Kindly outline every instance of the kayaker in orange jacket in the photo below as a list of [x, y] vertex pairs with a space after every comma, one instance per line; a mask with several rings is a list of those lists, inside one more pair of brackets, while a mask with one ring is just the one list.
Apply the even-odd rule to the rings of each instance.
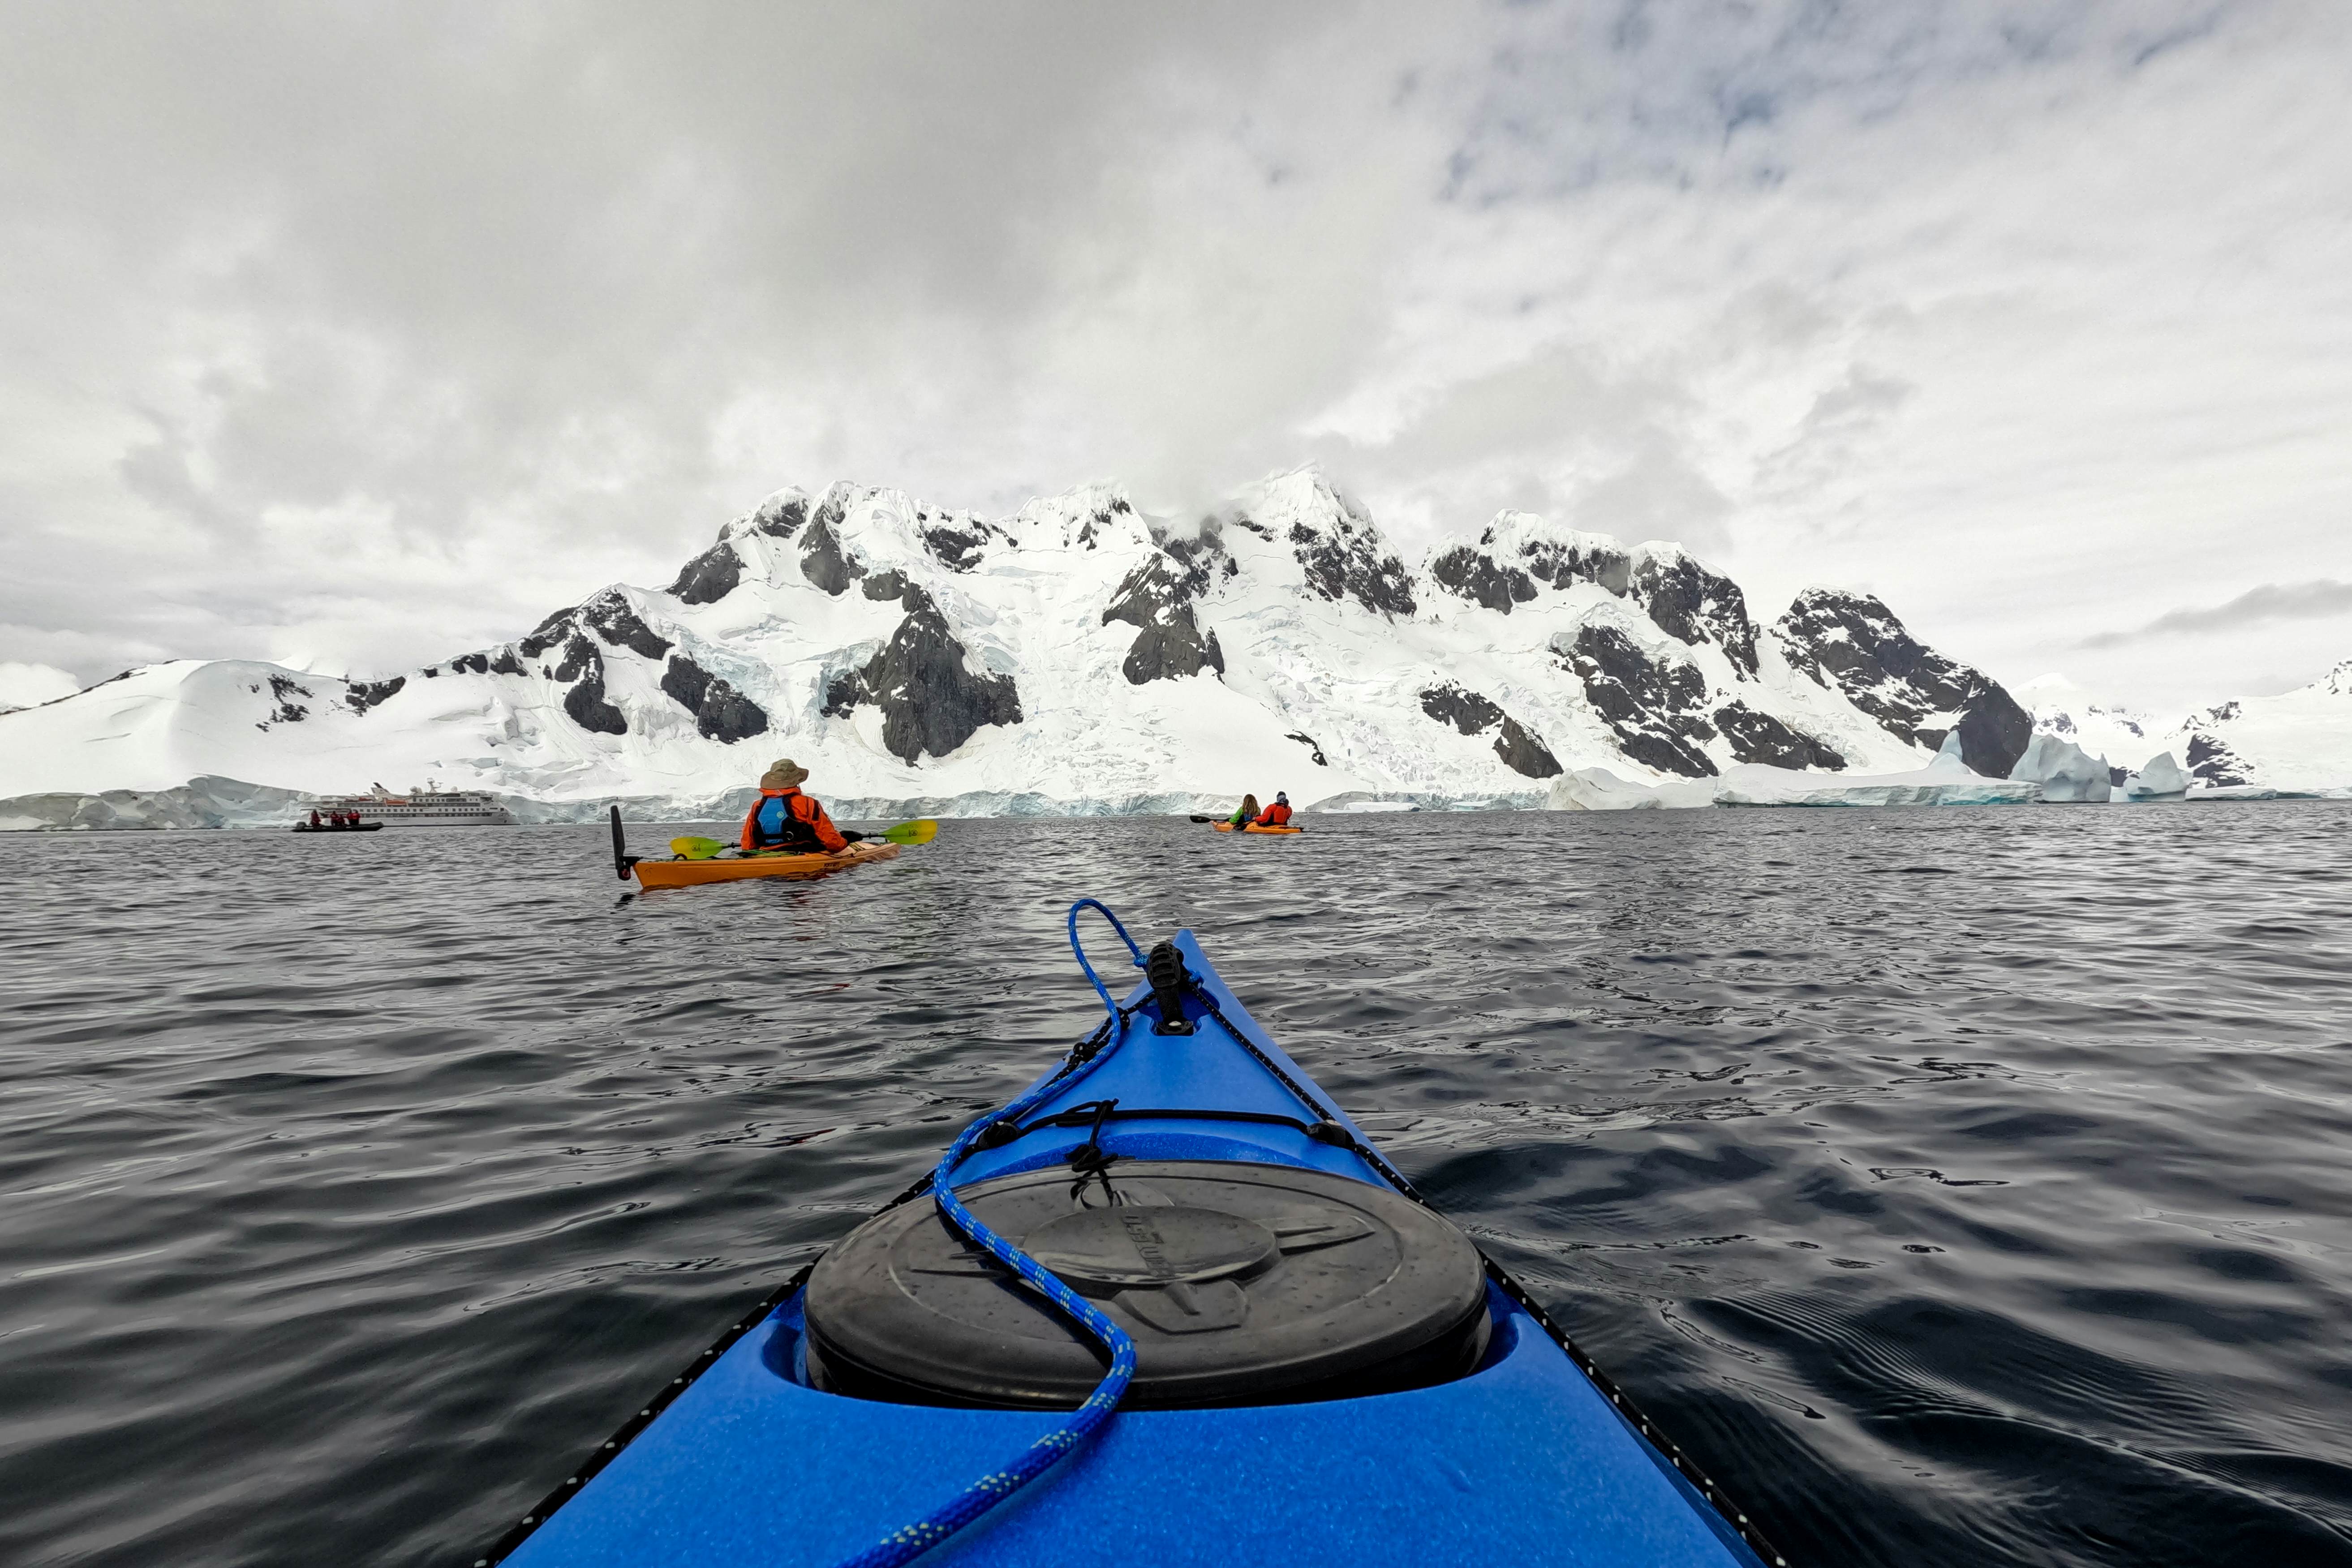
[[864, 835], [842, 832], [835, 826], [821, 803], [801, 792], [798, 786], [809, 777], [809, 772], [790, 759], [777, 761], [760, 779], [761, 796], [745, 817], [740, 841], [741, 851], [842, 852]]
[[1258, 819], [1257, 826], [1289, 826], [1292, 816], [1292, 808], [1287, 800], [1286, 793], [1278, 792], [1274, 803], [1265, 808]]

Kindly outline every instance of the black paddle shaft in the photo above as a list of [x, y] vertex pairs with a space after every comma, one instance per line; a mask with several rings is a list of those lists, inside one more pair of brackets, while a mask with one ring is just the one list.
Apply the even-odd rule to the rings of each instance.
[[633, 859], [626, 855], [625, 836], [619, 807], [615, 805], [610, 808], [610, 825], [614, 858], [617, 877], [624, 881], [629, 879]]

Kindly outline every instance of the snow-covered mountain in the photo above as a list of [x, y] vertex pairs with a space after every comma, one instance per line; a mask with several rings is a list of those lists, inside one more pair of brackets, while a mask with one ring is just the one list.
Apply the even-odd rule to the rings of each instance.
[[824, 796], [1100, 810], [1286, 788], [1302, 803], [1353, 793], [1533, 799], [1561, 769], [1602, 764], [1634, 781], [1709, 776], [1738, 762], [1874, 773], [1921, 767], [1955, 729], [1969, 766], [2000, 778], [2027, 744], [2030, 716], [1990, 677], [1920, 645], [1874, 597], [1812, 588], [1769, 626], [1758, 625], [1738, 585], [1671, 543], [1631, 545], [1513, 511], [1411, 567], [1390, 548], [1368, 511], [1309, 468], [1254, 486], [1213, 516], [1178, 527], [1144, 517], [1116, 487], [1086, 487], [995, 519], [932, 508], [890, 489], [785, 489], [731, 522], [663, 589], [610, 586], [510, 641], [384, 679], [352, 682], [243, 660], [158, 664], [0, 721], [0, 795], [166, 788], [203, 775], [309, 791], [424, 779], [556, 802], [632, 795], [701, 801], [751, 783], [772, 757], [796, 757]]
[[2020, 688], [2032, 705], [2035, 730], [2061, 736], [2108, 759], [2117, 778], [2161, 752], [2172, 755], [2196, 787], [2210, 789], [2246, 786], [2289, 791], [2335, 790], [2352, 783], [2352, 660], [2346, 660], [2318, 681], [2277, 696], [2233, 700], [2169, 721], [2097, 702], [2061, 676], [2044, 676]]

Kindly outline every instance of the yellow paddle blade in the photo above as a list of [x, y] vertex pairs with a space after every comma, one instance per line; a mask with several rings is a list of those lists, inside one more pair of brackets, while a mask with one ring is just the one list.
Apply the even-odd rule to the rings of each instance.
[[721, 841], [703, 837], [680, 837], [670, 841], [670, 847], [679, 858], [690, 860], [710, 859], [728, 847]]
[[935, 819], [919, 819], [893, 826], [875, 837], [894, 844], [918, 846], [929, 843], [936, 836], [939, 825]]

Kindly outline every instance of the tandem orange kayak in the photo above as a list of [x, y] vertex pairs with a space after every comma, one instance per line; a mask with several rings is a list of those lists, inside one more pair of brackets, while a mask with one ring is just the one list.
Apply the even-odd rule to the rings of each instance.
[[[1269, 826], [1252, 824], [1240, 829], [1243, 833], [1266, 835], [1294, 835], [1303, 832], [1302, 827], [1285, 826]], [[1235, 831], [1231, 821], [1218, 821], [1213, 824], [1214, 830], [1221, 832]]]
[[896, 858], [902, 851], [898, 844], [868, 841], [853, 844], [843, 853], [774, 854], [705, 859], [638, 859], [632, 868], [643, 888], [651, 889], [763, 878], [812, 879], [856, 866]]

